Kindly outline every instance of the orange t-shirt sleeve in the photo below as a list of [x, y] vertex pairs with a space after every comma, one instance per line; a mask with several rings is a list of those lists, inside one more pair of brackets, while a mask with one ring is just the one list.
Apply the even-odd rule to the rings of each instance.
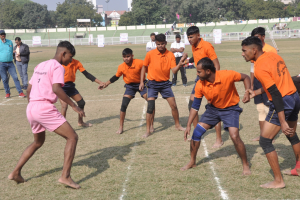
[[210, 59], [213, 60], [217, 59], [217, 56], [215, 52], [214, 47], [210, 44], [208, 44], [207, 49], [207, 54]]
[[200, 80], [196, 83], [195, 92], [195, 97], [198, 98], [202, 98], [203, 96], [201, 88], [201, 85]]
[[174, 55], [172, 55], [171, 60], [171, 69], [176, 67], [177, 65], [176, 64], [176, 60]]
[[148, 66], [150, 63], [150, 53], [149, 51], [146, 55], [145, 60], [144, 58], [143, 64], [144, 66]]
[[233, 81], [236, 82], [240, 81], [241, 79], [241, 74], [238, 72], [231, 70], [229, 70], [230, 73], [233, 78]]
[[122, 64], [118, 66], [118, 71], [117, 69], [116, 75], [117, 77], [121, 77], [123, 74], [123, 64]]
[[269, 66], [267, 66], [267, 63], [264, 68], [259, 70], [256, 74], [258, 76], [256, 77], [262, 84], [263, 85], [264, 85], [266, 89], [270, 88], [271, 86], [275, 84], [275, 82], [272, 78], [272, 74], [271, 73], [269, 69], [268, 71]]
[[82, 72], [86, 70], [83, 66], [81, 62], [78, 61], [77, 66], [77, 70], [78, 68], [80, 72]]

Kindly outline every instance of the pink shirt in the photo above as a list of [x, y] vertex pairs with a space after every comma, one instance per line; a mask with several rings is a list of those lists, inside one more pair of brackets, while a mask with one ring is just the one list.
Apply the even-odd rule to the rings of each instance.
[[60, 83], [63, 87], [64, 83], [64, 74], [65, 70], [63, 66], [58, 62], [54, 59], [52, 59], [41, 63], [35, 67], [34, 72], [30, 81], [29, 82], [32, 86], [30, 94], [30, 102], [35, 101], [48, 101], [52, 103], [54, 103], [57, 101], [57, 97], [55, 93], [54, 93], [52, 89], [52, 85], [56, 83]]

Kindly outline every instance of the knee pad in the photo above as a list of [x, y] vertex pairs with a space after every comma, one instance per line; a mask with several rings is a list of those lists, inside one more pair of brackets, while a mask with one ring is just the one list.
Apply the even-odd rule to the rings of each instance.
[[292, 146], [299, 143], [300, 141], [297, 135], [297, 133], [294, 133], [296, 134], [292, 137], [287, 137], [287, 138], [290, 142]]
[[192, 107], [193, 101], [191, 100], [189, 100], [188, 109], [190, 111]]
[[155, 100], [149, 100], [148, 103], [147, 113], [149, 114], [153, 114], [153, 112], [155, 108]]
[[131, 100], [131, 99], [127, 97], [123, 97], [121, 108], [122, 113], [123, 112], [126, 112], [128, 106]]
[[267, 154], [273, 151], [275, 151], [275, 149], [272, 143], [273, 140], [271, 139], [265, 138], [261, 136], [260, 137], [259, 143], [263, 150], [265, 154]]
[[193, 133], [192, 140], [196, 141], [200, 141], [202, 136], [206, 131], [205, 127], [204, 129], [200, 124], [197, 124], [196, 128], [195, 128]]
[[85, 103], [86, 102], [82, 99], [79, 101], [77, 101], [77, 104], [79, 108], [84, 109]]
[[266, 119], [267, 113], [265, 109], [265, 106], [262, 102], [261, 104], [257, 104], [257, 109], [259, 116], [259, 121], [264, 121]]

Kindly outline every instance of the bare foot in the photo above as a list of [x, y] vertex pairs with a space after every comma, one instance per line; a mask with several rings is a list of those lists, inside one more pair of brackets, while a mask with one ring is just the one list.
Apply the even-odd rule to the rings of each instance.
[[119, 130], [115, 133], [119, 134], [122, 134], [123, 132], [123, 127], [119, 127]]
[[181, 131], [185, 131], [187, 129], [185, 128], [184, 128], [181, 126], [177, 127], [175, 127], [176, 130]]
[[299, 176], [300, 172], [300, 169], [294, 169], [290, 170], [284, 170], [282, 173], [286, 175], [295, 176]]
[[78, 124], [78, 126], [83, 127], [90, 127], [94, 126], [90, 123], [81, 123], [83, 124]]
[[257, 137], [251, 140], [254, 141], [259, 141], [260, 140], [260, 136]]
[[220, 142], [215, 142], [215, 144], [211, 147], [214, 148], [219, 148], [225, 143], [222, 141]]
[[189, 162], [188, 164], [180, 169], [181, 171], [185, 171], [191, 168], [197, 167], [196, 166], [196, 164], [194, 163]]
[[243, 170], [243, 175], [246, 176], [252, 175], [251, 174], [251, 172], [249, 166], [245, 166]]
[[80, 185], [74, 182], [71, 177], [67, 178], [63, 178], [61, 177], [58, 181], [58, 182], [68, 186], [72, 188], [77, 189], [81, 188]]
[[285, 184], [282, 180], [282, 182], [277, 182], [273, 181], [262, 185], [260, 185], [260, 187], [265, 188], [272, 188], [276, 189], [285, 188]]
[[150, 127], [150, 133], [153, 133], [154, 131], [154, 127], [152, 127], [154, 126]]
[[19, 174], [15, 174], [12, 172], [8, 177], [8, 179], [13, 180], [18, 183], [24, 183], [25, 181], [23, 177]]

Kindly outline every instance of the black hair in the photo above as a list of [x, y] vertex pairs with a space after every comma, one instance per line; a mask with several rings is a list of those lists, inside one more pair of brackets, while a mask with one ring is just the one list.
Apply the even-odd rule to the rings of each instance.
[[198, 61], [197, 65], [202, 64], [202, 69], [207, 70], [209, 69], [210, 70], [214, 73], [216, 72], [216, 68], [215, 68], [214, 64], [210, 58], [206, 57], [202, 58], [202, 59]]
[[150, 36], [151, 38], [151, 36], [155, 36], [156, 34], [155, 33], [151, 33]]
[[16, 36], [15, 41], [18, 40], [16, 41], [21, 41], [21, 38], [19, 37], [17, 37]]
[[265, 28], [261, 27], [256, 27], [258, 28], [253, 29], [251, 33], [251, 36], [254, 36], [258, 34], [258, 35], [265, 36]]
[[123, 56], [131, 54], [132, 56], [133, 52], [132, 49], [129, 48], [125, 48], [122, 52], [122, 54]]
[[62, 47], [67, 48], [74, 57], [76, 53], [75, 48], [69, 41], [62, 41], [58, 44], [57, 48]]
[[155, 40], [159, 42], [166, 42], [166, 36], [165, 35], [161, 33], [162, 34], [159, 34], [155, 36]]
[[178, 34], [176, 34], [176, 38], [180, 38], [182, 37]]
[[188, 28], [187, 31], [187, 36], [189, 36], [195, 34], [200, 33], [200, 31], [198, 27], [196, 26], [192, 26]]
[[262, 50], [263, 46], [262, 42], [258, 37], [250, 36], [243, 40], [241, 46], [248, 46], [253, 44], [257, 46], [259, 50]]

